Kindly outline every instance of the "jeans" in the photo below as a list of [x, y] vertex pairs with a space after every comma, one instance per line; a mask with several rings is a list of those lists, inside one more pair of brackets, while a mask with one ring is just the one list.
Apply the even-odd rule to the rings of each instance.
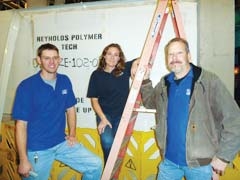
[[186, 166], [180, 166], [166, 159], [165, 159], [160, 163], [159, 167], [159, 171], [158, 175], [157, 180], [182, 180], [183, 177], [187, 178], [185, 179], [188, 180], [211, 180], [212, 174], [212, 169], [210, 164], [205, 166], [195, 167], [194, 168]]
[[[121, 117], [122, 116], [117, 117], [113, 117], [106, 114], [105, 115], [106, 117], [111, 124], [112, 126], [112, 128], [111, 128], [108, 126], [105, 127], [104, 134], [103, 132], [100, 136], [101, 144], [103, 152], [104, 158], [104, 162], [106, 163], [108, 157], [114, 140], [114, 138], [116, 134], [119, 124]], [[97, 115], [97, 123], [99, 124], [101, 120]]]
[[[32, 165], [33, 169], [33, 171], [37, 173], [39, 175], [36, 177], [30, 176], [27, 178], [22, 178], [25, 180], [48, 180], [52, 166], [54, 160], [57, 160], [69, 166], [73, 169], [83, 174], [83, 176], [82, 180], [100, 180], [102, 171], [102, 161], [98, 156], [94, 154], [83, 146], [83, 145], [79, 143], [74, 145], [72, 147], [67, 144], [67, 141], [64, 141], [64, 142], [46, 150], [38, 151], [28, 151], [28, 156], [29, 160]], [[36, 158], [37, 155], [37, 160]]]

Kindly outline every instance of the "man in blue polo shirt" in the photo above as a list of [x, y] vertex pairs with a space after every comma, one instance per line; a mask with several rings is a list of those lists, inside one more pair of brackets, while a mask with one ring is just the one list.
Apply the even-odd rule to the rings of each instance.
[[149, 70], [145, 75], [141, 89], [144, 107], [156, 109], [156, 136], [157, 140], [163, 160], [159, 166], [158, 180], [182, 180], [183, 177], [188, 180], [219, 180], [219, 176], [223, 174], [228, 163], [233, 160], [240, 147], [240, 112], [238, 107], [232, 96], [217, 76], [214, 74], [190, 63], [191, 59], [188, 42], [181, 38], [172, 38], [165, 47], [165, 55], [167, 66], [171, 72], [163, 77], [154, 89], [149, 78]]
[[[37, 51], [37, 61], [41, 68], [41, 70], [36, 74], [22, 81], [17, 88], [15, 100], [13, 108], [13, 117], [16, 121], [16, 140], [20, 163], [18, 169], [18, 171], [24, 180], [46, 180], [49, 178], [50, 172], [53, 162], [55, 159], [62, 162], [83, 174], [83, 180], [98, 180], [101, 178], [102, 168], [102, 160], [83, 146], [83, 145], [77, 142], [76, 135], [76, 113], [75, 109], [76, 99], [73, 92], [71, 83], [69, 78], [65, 75], [57, 73], [57, 70], [61, 61], [58, 48], [54, 45], [48, 43], [40, 46]], [[67, 119], [68, 133], [66, 136], [65, 131], [66, 119]], [[38, 175], [35, 177], [31, 175]]]

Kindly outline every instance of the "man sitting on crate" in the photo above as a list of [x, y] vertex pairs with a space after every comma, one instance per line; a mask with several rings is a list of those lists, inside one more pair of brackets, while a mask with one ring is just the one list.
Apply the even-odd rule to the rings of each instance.
[[[102, 168], [102, 160], [83, 146], [83, 145], [77, 142], [76, 135], [76, 114], [75, 107], [76, 101], [69, 78], [65, 75], [57, 73], [57, 70], [61, 61], [58, 48], [54, 45], [50, 44], [43, 44], [38, 48], [37, 55], [37, 61], [41, 68], [39, 72], [32, 76], [22, 81], [17, 88], [15, 100], [13, 108], [13, 117], [16, 121], [16, 140], [20, 161], [18, 171], [25, 180], [35, 179], [33, 180], [48, 180], [53, 162], [56, 160], [60, 161], [83, 174], [83, 180], [98, 180], [101, 178]], [[66, 120], [67, 118], [68, 131], [68, 135], [65, 135], [65, 130]]]

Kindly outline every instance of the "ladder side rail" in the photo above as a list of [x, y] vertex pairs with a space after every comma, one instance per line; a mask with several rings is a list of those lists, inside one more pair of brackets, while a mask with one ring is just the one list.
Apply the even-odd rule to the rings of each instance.
[[149, 63], [148, 62], [148, 67], [151, 68], [153, 66], [156, 55], [157, 54], [160, 42], [163, 32], [167, 19], [168, 16], [168, 12], [165, 12], [163, 18], [162, 22], [160, 26], [159, 31], [156, 38], [156, 41], [153, 48]]
[[130, 122], [127, 128], [127, 132], [128, 131], [131, 133], [126, 136], [125, 136], [123, 141], [124, 143], [122, 145], [120, 152], [119, 152], [117, 160], [112, 173], [111, 175], [111, 179], [116, 180], [117, 180], [119, 175], [121, 171], [122, 165], [122, 163], [124, 159], [124, 157], [126, 153], [129, 142], [132, 134], [134, 125], [136, 121], [136, 116], [137, 118], [136, 114], [132, 121], [132, 123]]
[[149, 58], [150, 59], [152, 51], [158, 32], [158, 28], [160, 25], [162, 21], [162, 17], [161, 16], [166, 8], [168, 0], [163, 0], [159, 2], [154, 15], [151, 25], [143, 50], [140, 60], [138, 69], [137, 70], [136, 75], [133, 81], [125, 107], [123, 113], [115, 138], [113, 142], [113, 145], [110, 152], [106, 165], [104, 169], [103, 174], [101, 179], [104, 180], [109, 180], [111, 176], [111, 173], [116, 162], [118, 153], [119, 153], [120, 147], [124, 138], [125, 133], [131, 116], [133, 111], [136, 100], [139, 93], [141, 84], [145, 73], [145, 68], [148, 63]]
[[[117, 169], [121, 166], [122, 160], [124, 157], [125, 153], [127, 149], [127, 144], [126, 139], [130, 139], [129, 132], [128, 128], [131, 124], [132, 128], [131, 128], [132, 130], [135, 122], [133, 123], [127, 123], [122, 121], [123, 117], [122, 118], [120, 122], [119, 127], [115, 136], [116, 137], [114, 140], [113, 145], [110, 152], [109, 157], [108, 159], [101, 179], [103, 180], [116, 179], [118, 176], [119, 170]], [[134, 120], [135, 120], [137, 116], [137, 112], [132, 112], [131, 115], [131, 119]], [[136, 108], [136, 103], [134, 104], [133, 104]], [[126, 115], [126, 112], [129, 113], [129, 110], [125, 112]], [[112, 162], [113, 160], [114, 162], [114, 163]]]
[[[162, 32], [164, 28], [166, 22], [166, 18], [168, 14], [166, 11], [168, 4], [168, 0], [160, 0], [160, 1], [156, 10], [155, 9], [155, 14], [153, 18], [152, 24], [148, 33], [148, 35], [143, 49], [142, 54], [140, 58], [139, 69], [142, 67], [146, 68], [145, 67], [150, 63], [148, 62], [152, 62], [153, 57], [155, 58], [154, 54], [152, 53], [154, 52], [153, 49], [158, 49], [156, 48], [159, 46], [156, 46], [155, 45], [156, 41], [158, 41], [161, 36], [163, 32]], [[140, 63], [144, 63], [143, 65]], [[145, 60], [140, 60], [143, 59]], [[155, 46], [155, 48], [153, 47]], [[159, 36], [160, 34], [160, 37]], [[149, 61], [146, 61], [147, 60]]]
[[[122, 163], [127, 150], [128, 145], [133, 132], [134, 126], [137, 118], [138, 112], [134, 111], [133, 110], [131, 118], [127, 127], [127, 128], [124, 139], [122, 143], [120, 151], [118, 155], [117, 163], [116, 163], [117, 165], [115, 166], [111, 176], [112, 178], [110, 179], [118, 179], [119, 174], [121, 170], [121, 165]], [[141, 94], [139, 93], [137, 97], [136, 104], [135, 102], [134, 109], [139, 108], [141, 103]]]
[[177, 3], [177, 0], [172, 0], [172, 11], [171, 16], [176, 37], [186, 38], [186, 36], [184, 28], [182, 19], [179, 6]]
[[[117, 169], [120, 165], [121, 163], [122, 162], [117, 159], [120, 151], [123, 147], [122, 146], [123, 141], [124, 143], [124, 139], [126, 131], [128, 124], [127, 122], [123, 121], [122, 120], [122, 119], [125, 120], [123, 116], [122, 118], [119, 125], [117, 132], [115, 136], [116, 137], [113, 142], [113, 146], [112, 147], [106, 164], [104, 169], [103, 174], [101, 179], [104, 180], [109, 180], [111, 177], [111, 175], [116, 173], [117, 171]], [[124, 110], [126, 116], [129, 116], [129, 114], [126, 115], [126, 113], [130, 113], [129, 110]], [[135, 104], [130, 104], [130, 106], [134, 105]]]

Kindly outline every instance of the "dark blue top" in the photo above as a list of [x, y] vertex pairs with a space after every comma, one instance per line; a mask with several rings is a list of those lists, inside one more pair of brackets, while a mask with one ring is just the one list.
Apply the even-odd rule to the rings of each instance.
[[192, 68], [189, 73], [180, 81], [175, 81], [174, 78], [174, 74], [172, 73], [168, 76], [167, 80], [170, 82], [168, 103], [167, 118], [167, 146], [166, 153], [165, 157], [176, 164], [183, 166], [187, 166], [186, 157], [186, 132], [188, 124], [189, 112], [189, 106], [191, 94], [193, 75]]
[[96, 70], [91, 75], [88, 88], [87, 97], [92, 98], [98, 98], [98, 100], [103, 112], [114, 117], [118, 117], [121, 116], [122, 112], [123, 112], [128, 95], [129, 91], [129, 77], [131, 76], [130, 69], [131, 71], [131, 66], [133, 61], [129, 61], [131, 62], [126, 62], [125, 68], [123, 72], [120, 76], [117, 77], [110, 73], [104, 71]]
[[27, 146], [28, 150], [43, 150], [54, 146], [64, 141], [65, 135], [65, 129], [66, 121], [65, 114], [66, 110], [76, 104], [76, 99], [73, 92], [71, 83], [69, 79], [66, 75], [57, 74], [57, 78], [55, 90], [54, 91], [53, 87], [45, 83], [45, 82], [41, 79], [40, 72], [22, 81], [17, 88], [15, 100], [13, 108], [13, 119], [27, 121]]

